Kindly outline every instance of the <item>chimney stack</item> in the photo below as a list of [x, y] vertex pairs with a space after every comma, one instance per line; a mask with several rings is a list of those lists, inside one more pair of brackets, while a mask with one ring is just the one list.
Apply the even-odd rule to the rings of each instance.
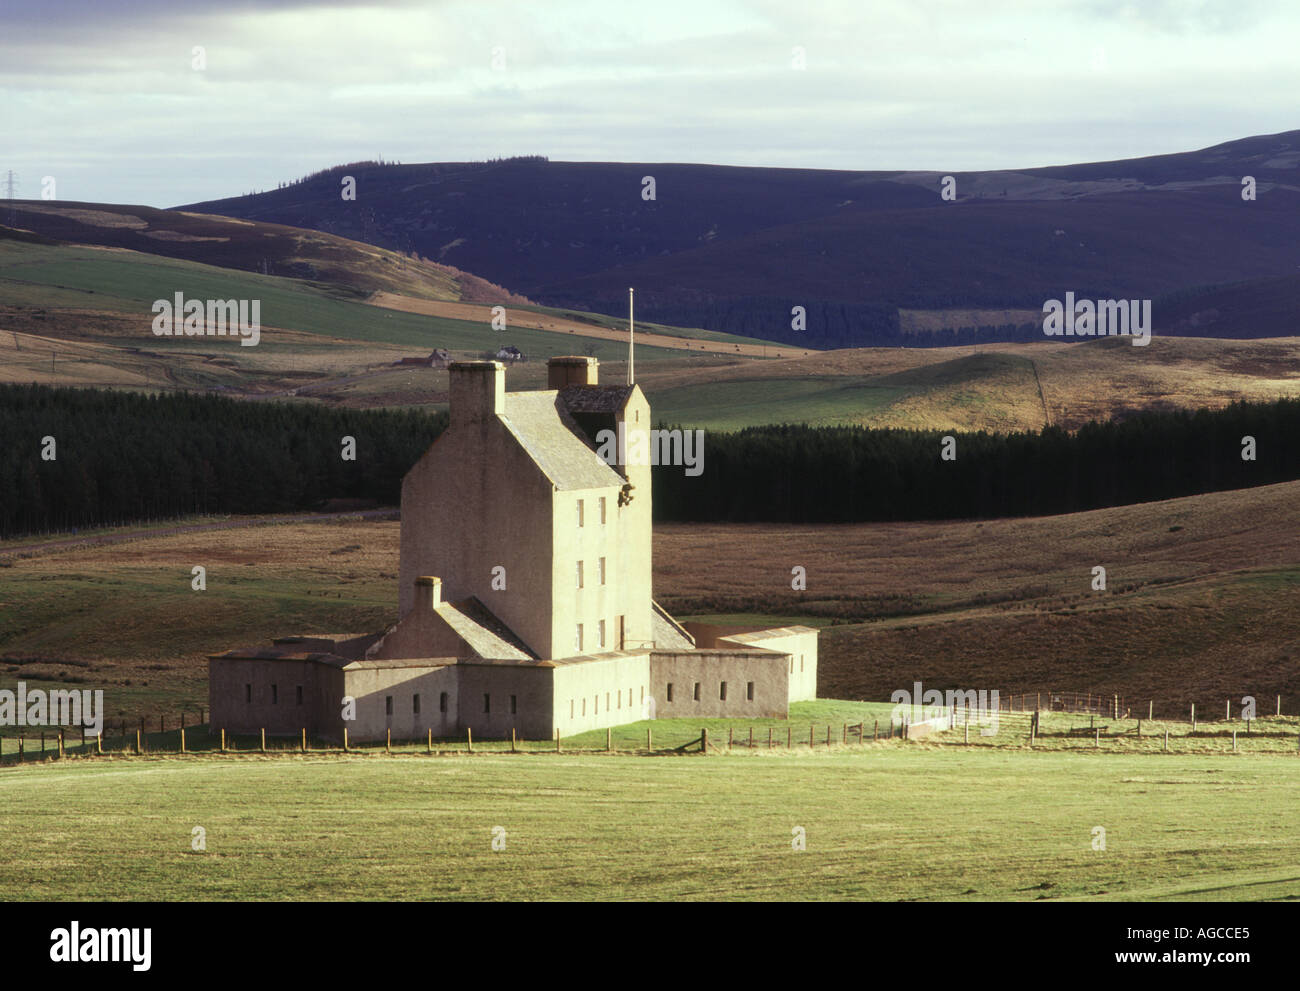
[[598, 385], [598, 362], [594, 357], [580, 356], [559, 356], [548, 359], [548, 390], [558, 390], [570, 385]]
[[441, 605], [441, 588], [442, 582], [439, 577], [427, 576], [421, 576], [415, 580], [415, 608], [424, 611], [434, 611]]
[[452, 424], [481, 422], [492, 416], [504, 413], [505, 399], [505, 365], [496, 361], [457, 361], [449, 364], [450, 400], [450, 416]]

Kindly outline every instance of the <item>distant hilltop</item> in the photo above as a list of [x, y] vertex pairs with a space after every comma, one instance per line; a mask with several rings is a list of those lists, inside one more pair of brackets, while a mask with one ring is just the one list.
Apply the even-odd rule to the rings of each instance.
[[[1027, 324], [1040, 324], [1043, 301], [1064, 296], [1152, 299], [1155, 334], [1180, 332], [1161, 316], [1161, 299], [1206, 294], [1239, 282], [1293, 278], [1300, 225], [1300, 130], [1236, 140], [1197, 151], [1117, 161], [984, 172], [946, 172], [941, 169], [862, 172], [659, 163], [572, 163], [531, 156], [487, 162], [417, 164], [359, 163], [324, 170], [267, 192], [189, 205], [188, 209], [329, 232], [469, 271], [540, 303], [621, 315], [628, 285], [638, 287], [638, 314], [649, 320], [822, 347], [904, 344], [924, 325], [927, 343], [1028, 339]], [[1245, 324], [1212, 300], [1175, 320], [1201, 336], [1274, 337], [1294, 332], [1284, 308], [1255, 311]], [[339, 195], [347, 177], [356, 184], [355, 202]]]

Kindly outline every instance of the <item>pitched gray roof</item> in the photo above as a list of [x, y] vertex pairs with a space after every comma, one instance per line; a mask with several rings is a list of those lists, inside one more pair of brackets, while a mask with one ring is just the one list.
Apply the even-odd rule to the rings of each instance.
[[505, 397], [505, 411], [500, 419], [550, 481], [560, 490], [575, 490], [619, 486], [623, 484], [623, 478], [600, 458], [594, 449], [586, 443], [580, 429], [558, 400], [557, 391], [509, 392]]
[[593, 413], [616, 412], [622, 408], [634, 387], [626, 385], [569, 385], [559, 391], [559, 397], [563, 404], [573, 413]]
[[481, 658], [507, 660], [535, 660], [536, 656], [517, 636], [474, 596], [455, 603], [442, 603], [438, 608], [438, 614], [457, 635]]
[[652, 599], [652, 634], [656, 649], [663, 649], [683, 650], [694, 649], [695, 643], [688, 633], [656, 602]]

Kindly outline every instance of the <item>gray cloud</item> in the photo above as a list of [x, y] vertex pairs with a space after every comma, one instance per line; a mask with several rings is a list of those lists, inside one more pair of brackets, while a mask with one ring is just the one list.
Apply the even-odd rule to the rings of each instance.
[[[1297, 126], [1287, 97], [1300, 83], [1290, 48], [1300, 16], [1281, 5], [1062, 3], [1048, 6], [986, 0], [976, 8], [950, 0], [806, 0], [795, 6], [774, 0], [671, 0], [645, 7], [594, 0], [448, 0], [439, 3], [270, 1], [174, 4], [165, 0], [89, 4], [57, 0], [0, 14], [0, 132], [9, 138], [0, 165], [20, 173], [20, 195], [36, 195], [43, 174], [58, 178], [60, 198], [172, 205], [263, 188], [336, 163], [379, 156], [412, 162], [539, 152], [554, 159], [675, 161], [841, 168], [951, 169], [1012, 168], [1178, 151]], [[206, 49], [207, 69], [191, 69], [193, 46]], [[807, 69], [790, 68], [794, 47], [805, 49]]]

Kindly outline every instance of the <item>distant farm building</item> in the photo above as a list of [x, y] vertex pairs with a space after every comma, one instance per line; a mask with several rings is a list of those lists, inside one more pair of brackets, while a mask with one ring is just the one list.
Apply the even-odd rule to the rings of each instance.
[[513, 346], [505, 346], [498, 350], [495, 358], [500, 361], [513, 363], [526, 360], [524, 354], [517, 348]]
[[409, 366], [439, 368], [446, 368], [451, 362], [450, 353], [445, 349], [435, 349], [428, 357], [406, 357], [394, 362], [394, 366]]
[[323, 738], [374, 741], [463, 735], [548, 739], [658, 717], [787, 717], [789, 702], [815, 699], [819, 632], [803, 625], [774, 629], [679, 623], [651, 597], [651, 465], [608, 462], [598, 454], [599, 438], [649, 430], [651, 407], [637, 384], [598, 385], [596, 359], [569, 355], [550, 359], [545, 391], [505, 392], [505, 365], [495, 361], [452, 362], [449, 370], [450, 424], [402, 481], [398, 622], [382, 633], [284, 637], [269, 647], [227, 651], [209, 658], [211, 726], [234, 733], [295, 735], [301, 730]]

